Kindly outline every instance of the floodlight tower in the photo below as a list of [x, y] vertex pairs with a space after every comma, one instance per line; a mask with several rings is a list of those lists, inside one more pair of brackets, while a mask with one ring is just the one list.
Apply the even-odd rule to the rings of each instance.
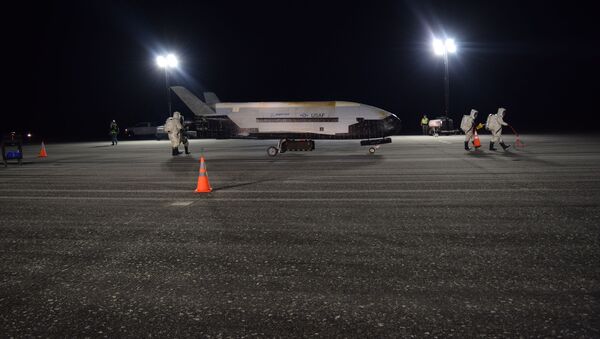
[[433, 43], [433, 47], [434, 53], [438, 56], [443, 56], [444, 60], [445, 72], [445, 80], [444, 78], [445, 86], [445, 111], [444, 113], [447, 118], [449, 109], [449, 67], [448, 54], [452, 54], [456, 53], [457, 49], [454, 39], [447, 38], [444, 43], [441, 39], [434, 38]]
[[176, 68], [178, 65], [178, 61], [177, 57], [173, 54], [170, 53], [165, 56], [161, 55], [156, 57], [156, 62], [159, 67], [164, 69], [165, 73], [165, 77], [167, 93], [168, 105], [168, 116], [171, 116], [172, 111], [171, 106], [171, 102], [170, 89], [168, 72], [169, 68]]

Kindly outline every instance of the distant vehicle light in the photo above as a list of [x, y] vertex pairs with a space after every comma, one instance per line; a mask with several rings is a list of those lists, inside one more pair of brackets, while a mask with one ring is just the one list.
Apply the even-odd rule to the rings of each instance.
[[27, 135], [28, 138], [31, 138], [32, 136], [31, 132], [30, 134], [29, 132]]

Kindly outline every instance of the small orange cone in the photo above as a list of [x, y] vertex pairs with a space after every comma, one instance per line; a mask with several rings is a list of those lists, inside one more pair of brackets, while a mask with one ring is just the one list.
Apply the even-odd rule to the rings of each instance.
[[41, 149], [39, 153], [38, 157], [44, 158], [48, 156], [47, 155], [44, 143], [43, 141], [41, 144]]
[[477, 148], [481, 147], [481, 143], [477, 133], [477, 131], [475, 131], [474, 134], [473, 144], [475, 148]]
[[520, 148], [524, 148], [525, 146], [525, 145], [520, 139], [519, 135], [516, 130], [511, 126], [513, 125], [509, 125], [509, 126], [512, 130], [516, 137], [515, 143], [515, 147]]
[[202, 156], [201, 155], [200, 162], [200, 166], [197, 186], [196, 190], [193, 192], [198, 193], [207, 193], [212, 191], [212, 188], [210, 186], [207, 173], [204, 157]]

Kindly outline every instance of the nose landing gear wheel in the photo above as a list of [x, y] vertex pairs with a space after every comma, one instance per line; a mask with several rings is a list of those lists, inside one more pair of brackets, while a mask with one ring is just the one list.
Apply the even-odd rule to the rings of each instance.
[[369, 154], [373, 155], [374, 153], [375, 155], [376, 149], [377, 151], [380, 147], [380, 146], [378, 143], [377, 145], [375, 145], [369, 148]]
[[270, 146], [267, 150], [267, 154], [271, 157], [273, 157], [277, 155], [279, 151], [278, 150], [276, 147], [272, 146]]

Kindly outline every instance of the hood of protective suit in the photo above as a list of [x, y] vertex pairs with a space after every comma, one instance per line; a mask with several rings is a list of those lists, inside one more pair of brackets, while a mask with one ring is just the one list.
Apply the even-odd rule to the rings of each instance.
[[173, 118], [179, 120], [180, 118], [180, 113], [176, 111], [176, 112], [173, 113]]
[[471, 117], [474, 119], [476, 119], [477, 115], [478, 115], [478, 111], [474, 109], [471, 109], [470, 116]]
[[499, 108], [497, 113], [500, 118], [503, 118], [505, 114], [506, 109], [504, 108]]

